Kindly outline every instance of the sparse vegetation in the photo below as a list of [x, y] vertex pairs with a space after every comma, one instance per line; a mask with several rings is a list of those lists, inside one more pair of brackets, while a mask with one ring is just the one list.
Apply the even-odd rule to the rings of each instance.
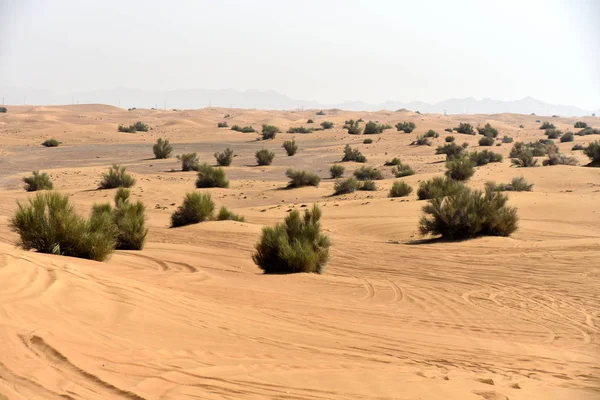
[[427, 131], [424, 136], [430, 138], [437, 138], [439, 137], [439, 133], [431, 129]]
[[409, 144], [411, 145], [422, 146], [422, 145], [431, 146], [432, 143], [431, 142], [428, 138], [428, 137], [422, 135], [418, 135], [416, 139], [417, 140], [415, 140]]
[[384, 178], [380, 170], [377, 169], [370, 166], [362, 166], [354, 171], [354, 175], [357, 179], [361, 181], [370, 180], [380, 180]]
[[475, 135], [475, 132], [472, 125], [468, 123], [460, 123], [458, 127], [454, 128], [458, 133], [464, 134]]
[[438, 197], [444, 197], [455, 193], [464, 186], [462, 183], [445, 177], [435, 177], [427, 181], [421, 182], [417, 191], [418, 200], [423, 200], [432, 199]]
[[298, 145], [296, 144], [294, 139], [285, 141], [284, 142], [282, 146], [285, 149], [288, 156], [294, 156], [296, 153], [298, 149]]
[[349, 134], [354, 134], [359, 135], [362, 133], [362, 129], [359, 125], [359, 121], [357, 121], [350, 119], [352, 120], [347, 120], [344, 125], [343, 128], [347, 130]]
[[543, 122], [539, 129], [544, 130], [552, 129], [556, 129], [556, 127], [551, 123], [546, 121], [544, 122]]
[[439, 235], [443, 238], [453, 240], [470, 238], [480, 236], [508, 236], [518, 228], [518, 218], [516, 209], [506, 205], [508, 198], [502, 193], [488, 189], [484, 192], [477, 190], [473, 190], [463, 187], [456, 192], [444, 198], [438, 197], [431, 199], [427, 205], [423, 207], [424, 216], [420, 219], [419, 230], [422, 235]]
[[493, 182], [486, 182], [485, 186], [487, 190], [488, 189], [495, 191], [531, 191], [534, 185], [527, 182], [524, 177], [514, 177], [510, 183], [504, 184], [497, 184]]
[[345, 167], [341, 165], [337, 164], [335, 164], [330, 167], [330, 174], [331, 178], [336, 179], [342, 177], [344, 173], [345, 169]]
[[579, 144], [575, 144], [572, 148], [571, 150], [573, 151], [584, 150], [585, 147], [583, 145]]
[[566, 142], [570, 142], [574, 141], [574, 136], [573, 132], [568, 131], [560, 137], [560, 141], [561, 143]]
[[228, 123], [225, 121], [223, 122], [218, 122], [218, 128], [226, 128], [228, 127]]
[[110, 167], [108, 172], [103, 174], [100, 182], [99, 189], [109, 189], [122, 187], [127, 188], [132, 187], [135, 183], [135, 179], [130, 175], [126, 172], [126, 168], [116, 164]]
[[40, 173], [39, 171], [33, 171], [32, 175], [27, 177], [23, 177], [22, 181], [26, 184], [25, 189], [30, 192], [34, 191], [43, 190], [53, 190], [53, 184], [48, 174], [44, 172]]
[[377, 190], [377, 186], [375, 182], [375, 181], [367, 179], [368, 180], [361, 181], [359, 186], [358, 190], [365, 191], [375, 191]]
[[354, 177], [350, 177], [343, 180], [336, 180], [334, 187], [334, 195], [336, 195], [352, 193], [359, 189], [360, 184]]
[[317, 115], [321, 116], [326, 115], [324, 111], [321, 110], [317, 112], [316, 115]]
[[577, 135], [582, 136], [590, 135], [595, 134], [600, 134], [600, 129], [594, 129], [590, 127], [587, 127], [578, 132]]
[[120, 125], [118, 126], [118, 130], [119, 132], [123, 132], [134, 133], [138, 131], [143, 132], [148, 132], [149, 128], [146, 124], [140, 121], [138, 121], [133, 124], [128, 126]]
[[445, 154], [448, 160], [449, 159], [461, 156], [465, 151], [469, 144], [465, 143], [459, 147], [454, 141], [443, 146], [439, 146], [436, 150], [436, 154]]
[[7, 113], [7, 108], [5, 107], [0, 107], [0, 113]]
[[229, 182], [226, 178], [225, 169], [218, 167], [214, 167], [206, 163], [198, 166], [198, 173], [196, 183], [196, 188], [225, 188], [229, 187]]
[[286, 171], [286, 175], [290, 180], [287, 187], [292, 188], [298, 188], [308, 186], [313, 186], [317, 187], [320, 182], [320, 178], [316, 174], [304, 171], [298, 170], [289, 169]]
[[446, 162], [446, 166], [447, 170], [445, 174], [449, 178], [460, 181], [465, 181], [471, 178], [475, 171], [475, 163], [468, 157], [456, 157]]
[[164, 159], [169, 158], [173, 150], [173, 148], [170, 144], [168, 139], [164, 140], [161, 138], [159, 138], [153, 147], [153, 151], [156, 159]]
[[574, 124], [575, 129], [576, 128], [586, 128], [588, 127], [587, 123], [580, 121], [579, 121]]
[[267, 274], [306, 273], [321, 273], [329, 258], [330, 239], [322, 233], [320, 225], [321, 209], [316, 205], [310, 210], [306, 210], [302, 219], [298, 210], [293, 210], [285, 219], [284, 223], [269, 227], [263, 228], [261, 239], [255, 246], [256, 250], [252, 257], [254, 262]]
[[408, 196], [413, 191], [412, 187], [403, 181], [396, 181], [398, 182], [394, 182], [391, 188], [389, 193], [389, 197], [401, 197]]
[[185, 171], [198, 170], [199, 162], [196, 152], [192, 153], [187, 153], [179, 155], [177, 155], [177, 160], [181, 161], [182, 167], [181, 166], [182, 171]]
[[455, 141], [455, 137], [453, 136], [449, 136], [445, 137], [445, 143], [450, 143]]
[[592, 166], [600, 166], [600, 141], [596, 141], [591, 143], [583, 150], [585, 155], [589, 157], [591, 161], [590, 164]]
[[479, 141], [479, 146], [493, 146], [494, 142], [495, 141], [493, 137], [489, 136], [483, 136]]
[[94, 205], [92, 215], [109, 213], [112, 217], [115, 228], [116, 236], [116, 249], [121, 250], [139, 250], [143, 249], [145, 241], [148, 231], [145, 226], [146, 217], [145, 214], [145, 207], [142, 202], [130, 203], [128, 200], [130, 196], [130, 190], [123, 188], [119, 188], [116, 193], [114, 198], [115, 208], [112, 210], [109, 204], [99, 205]]
[[555, 139], [559, 138], [562, 134], [563, 133], [559, 130], [555, 129], [549, 129], [545, 131], [545, 135], [549, 138], [547, 139]]
[[556, 145], [550, 140], [541, 141], [541, 140], [537, 142], [522, 143], [524, 142], [516, 142], [511, 150], [510, 155], [511, 158], [515, 158], [521, 151], [527, 149], [531, 150], [533, 156], [538, 157], [546, 155], [551, 150], [557, 149]]
[[46, 140], [41, 144], [45, 147], [58, 147], [60, 143], [59, 141], [53, 138], [51, 138]]
[[302, 134], [311, 133], [315, 130], [313, 128], [299, 127], [290, 127], [287, 132], [288, 133], [300, 133]]
[[453, 132], [453, 129], [451, 128], [445, 128], [444, 131], [451, 133]]
[[183, 203], [171, 216], [171, 227], [178, 227], [201, 222], [208, 220], [212, 218], [215, 207], [210, 194], [203, 194], [195, 192], [187, 193]]
[[488, 164], [488, 163], [501, 162], [503, 161], [503, 157], [501, 154], [497, 153], [488, 150], [484, 150], [480, 152], [475, 151], [470, 153], [469, 157], [473, 163], [477, 166], [482, 166]]
[[415, 128], [416, 130], [416, 124], [412, 122], [400, 122], [395, 125], [395, 126], [397, 129], [397, 131], [402, 131], [406, 133], [411, 133]]
[[344, 153], [343, 157], [341, 161], [343, 162], [347, 162], [351, 161], [363, 163], [367, 161], [366, 157], [357, 149], [353, 149], [347, 144], [344, 149]]
[[272, 152], [266, 149], [261, 149], [255, 153], [255, 157], [258, 165], [263, 166], [271, 165], [272, 162], [275, 156], [276, 155]]
[[495, 138], [499, 135], [497, 129], [493, 128], [490, 123], [486, 123], [486, 124], [483, 128], [479, 127], [477, 129], [479, 133], [480, 134], [490, 138]]
[[265, 140], [273, 139], [275, 138], [277, 133], [280, 132], [279, 128], [273, 125], [263, 124], [262, 127], [262, 139]]
[[233, 125], [231, 128], [231, 130], [244, 133], [253, 133], [257, 131], [251, 126], [240, 127], [239, 125]]
[[364, 130], [364, 134], [378, 134], [382, 133], [385, 129], [391, 129], [391, 126], [386, 124], [379, 124], [375, 122], [369, 121], [365, 126]]
[[372, 144], [373, 142], [373, 140], [369, 138], [363, 140], [363, 144]]
[[218, 215], [217, 216], [217, 220], [222, 221], [227, 220], [231, 220], [241, 222], [245, 222], [245, 218], [242, 216], [234, 213], [228, 209], [226, 207], [222, 206], [219, 211]]
[[324, 121], [320, 124], [322, 128], [326, 130], [331, 129], [334, 127], [334, 123], [330, 121]]
[[234, 153], [229, 147], [222, 152], [216, 152], [215, 151], [214, 156], [219, 166], [230, 166], [232, 162]]
[[313, 119], [308, 119], [307, 122], [307, 124], [311, 124], [314, 123]]
[[135, 129], [133, 125], [126, 126], [122, 125], [119, 125], [118, 128], [118, 132], [133, 133], [135, 133]]
[[402, 163], [400, 159], [401, 158], [395, 157], [391, 160], [387, 160], [384, 164], [386, 166], [394, 166], [401, 165]]
[[400, 163], [402, 164], [400, 164], [395, 166], [392, 170], [392, 172], [396, 178], [399, 178], [407, 176], [413, 175], [416, 173], [415, 172], [409, 165]]
[[507, 136], [505, 135], [502, 140], [502, 143], [511, 143], [513, 142], [513, 138], [509, 136]]
[[526, 147], [514, 154], [511, 150], [511, 162], [513, 166], [520, 167], [534, 167], [537, 165], [537, 161], [534, 157], [532, 149], [528, 147]]

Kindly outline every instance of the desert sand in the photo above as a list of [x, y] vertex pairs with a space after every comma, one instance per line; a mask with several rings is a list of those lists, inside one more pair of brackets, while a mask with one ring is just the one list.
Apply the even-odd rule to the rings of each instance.
[[[535, 184], [532, 192], [508, 193], [510, 205], [518, 208], [520, 227], [510, 238], [488, 237], [459, 242], [419, 242], [418, 223], [424, 201], [418, 201], [415, 193], [399, 200], [386, 197], [394, 179], [384, 161], [397, 156], [414, 168], [417, 174], [402, 179], [416, 188], [419, 182], [444, 173], [444, 156], [433, 153], [449, 134], [443, 130], [465, 121], [479, 126], [489, 122], [503, 134], [525, 142], [545, 137], [536, 120], [549, 120], [565, 132], [579, 119], [600, 128], [600, 118], [548, 118], [513, 114], [445, 116], [383, 111], [374, 113], [327, 110], [325, 116], [314, 115], [316, 110], [297, 112], [208, 108], [200, 110], [128, 110], [102, 105], [72, 106], [8, 106], [9, 112], [0, 116], [0, 399], [456, 399], [472, 400], [530, 399], [600, 399], [600, 168], [583, 167], [589, 160], [569, 143], [557, 143], [562, 152], [578, 157], [580, 166], [514, 168], [507, 157], [512, 144], [491, 148], [505, 156], [504, 162], [479, 167], [468, 185], [480, 189], [486, 181], [506, 182], [518, 175]], [[118, 251], [105, 263], [24, 251], [16, 247], [17, 235], [9, 230], [8, 221], [18, 202], [30, 197], [20, 179], [36, 168], [49, 173], [57, 190], [70, 195], [79, 212], [86, 215], [94, 203], [111, 201], [115, 190], [96, 190], [101, 173], [118, 161], [138, 179], [131, 196], [147, 204], [149, 236], [143, 251]], [[314, 203], [322, 206], [324, 231], [332, 239], [331, 258], [323, 275], [266, 276], [250, 259], [263, 226], [280, 222], [291, 209], [301, 209]], [[177, 159], [154, 160], [151, 147], [158, 137], [169, 138], [176, 154], [197, 151], [201, 160], [214, 163], [213, 153], [231, 147], [237, 156], [226, 170], [232, 185], [227, 189], [209, 189], [217, 206], [224, 205], [245, 216], [247, 222], [207, 222], [175, 229], [169, 228], [170, 215], [194, 186], [195, 172], [181, 172]], [[328, 178], [330, 164], [341, 159], [344, 145], [357, 146], [385, 175], [378, 191], [332, 196], [334, 181]], [[273, 124], [285, 129], [306, 124], [307, 119], [335, 121], [335, 129], [307, 134], [279, 134], [274, 141], [256, 141], [259, 135], [216, 128], [227, 113], [229, 125]], [[341, 125], [348, 118], [389, 122], [414, 121], [418, 127], [411, 135], [388, 129], [365, 146], [362, 136], [348, 135]], [[324, 178], [319, 187], [284, 190], [287, 167], [306, 169]], [[277, 153], [272, 166], [257, 167], [253, 153], [264, 147]], [[441, 134], [430, 146], [408, 146], [414, 138], [432, 128]], [[116, 126], [140, 120], [151, 126], [150, 132], [119, 133]], [[295, 157], [287, 157], [281, 143], [293, 136], [301, 147]], [[467, 142], [477, 151], [479, 137], [453, 133], [458, 143]], [[58, 148], [44, 148], [39, 144], [51, 136], [64, 143]], [[587, 144], [598, 136], [575, 137], [575, 143]], [[346, 177], [360, 164], [346, 163]]]

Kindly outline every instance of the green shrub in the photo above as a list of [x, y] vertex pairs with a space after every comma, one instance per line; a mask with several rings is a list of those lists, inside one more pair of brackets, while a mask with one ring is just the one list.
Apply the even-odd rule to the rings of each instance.
[[317, 112], [316, 115], [322, 116], [325, 115], [325, 112], [321, 110]]
[[314, 123], [313, 119], [308, 119], [307, 122], [307, 124], [311, 124]]
[[421, 182], [417, 191], [418, 200], [424, 200], [439, 197], [444, 197], [455, 193], [464, 186], [462, 183], [445, 177], [435, 177], [427, 181]]
[[49, 139], [48, 139], [41, 143], [45, 147], [58, 147], [60, 143], [60, 142], [53, 138]]
[[589, 157], [591, 161], [589, 165], [596, 166], [600, 166], [600, 141], [596, 141], [591, 143], [584, 149], [584, 154]]
[[358, 190], [365, 191], [376, 191], [377, 189], [377, 187], [375, 181], [371, 180], [368, 179], [368, 180], [361, 181], [359, 186]]
[[497, 129], [493, 128], [489, 123], [486, 123], [486, 124], [483, 128], [479, 127], [477, 129], [479, 133], [480, 134], [486, 136], [486, 137], [495, 138], [499, 135]]
[[508, 198], [498, 191], [488, 190], [484, 192], [463, 187], [456, 192], [444, 198], [439, 197], [431, 199], [427, 205], [423, 207], [424, 216], [420, 218], [419, 230], [422, 235], [440, 235], [444, 238], [452, 240], [470, 238], [480, 236], [508, 236], [518, 228], [518, 218], [516, 209], [506, 205]]
[[477, 151], [469, 153], [469, 157], [473, 163], [477, 166], [481, 166], [485, 165], [489, 163], [498, 162], [503, 162], [503, 157], [501, 154], [486, 150], [482, 150], [484, 151], [478, 152]]
[[545, 130], [550, 129], [555, 129], [555, 126], [551, 123], [546, 121], [544, 122], [543, 122], [539, 129]]
[[502, 140], [502, 143], [511, 143], [513, 142], [513, 138], [509, 136], [504, 136]]
[[[236, 130], [243, 133], [253, 133], [257, 131], [251, 126], [240, 127], [236, 125], [233, 125], [237, 127], [238, 128], [234, 130]], [[233, 126], [232, 129], [233, 131]]]
[[316, 174], [304, 171], [298, 170], [289, 169], [286, 171], [286, 175], [290, 180], [287, 187], [292, 188], [298, 188], [308, 186], [313, 186], [317, 187], [320, 182], [320, 178]]
[[172, 152], [173, 148], [170, 144], [168, 139], [164, 140], [161, 138], [159, 138], [156, 143], [153, 147], [153, 151], [156, 159], [164, 159], [169, 158]]
[[510, 183], [506, 184], [496, 184], [493, 182], [486, 182], [485, 186], [487, 190], [488, 189], [495, 191], [531, 191], [534, 185], [528, 183], [524, 177], [514, 177]]
[[306, 210], [303, 219], [297, 210], [293, 210], [285, 219], [284, 223], [264, 228], [260, 240], [255, 246], [256, 250], [252, 257], [253, 261], [267, 274], [308, 273], [321, 273], [329, 258], [330, 239], [321, 232], [320, 222], [321, 216], [321, 210], [316, 205], [310, 210]]
[[409, 165], [405, 164], [400, 164], [395, 166], [392, 170], [392, 172], [396, 178], [399, 178], [407, 176], [413, 175], [416, 173], [415, 172]]
[[244, 217], [234, 213], [225, 207], [223, 207], [225, 206], [221, 207], [217, 216], [217, 220], [221, 221], [226, 220], [232, 220], [240, 222], [245, 222], [245, 218]]
[[389, 160], [384, 163], [385, 166], [394, 166], [401, 165], [402, 163], [400, 159], [401, 158], [395, 157], [391, 160]]
[[24, 205], [19, 202], [17, 211], [9, 221], [9, 226], [11, 230], [19, 235], [18, 245], [26, 250], [34, 249], [39, 252], [103, 261], [114, 251], [116, 240], [113, 223], [110, 215], [100, 215], [87, 220], [77, 215], [73, 206], [69, 202], [69, 197], [55, 192], [37, 193], [34, 198], [29, 198], [29, 204]]
[[137, 121], [132, 125], [135, 131], [147, 132], [149, 129], [148, 125], [140, 121]]
[[586, 128], [588, 127], [587, 123], [580, 121], [579, 121], [574, 124], [575, 129], [576, 128]]
[[196, 183], [196, 188], [213, 188], [217, 187], [221, 188], [225, 188], [229, 187], [229, 182], [226, 178], [225, 169], [218, 167], [213, 167], [206, 163], [198, 166], [198, 173]]
[[547, 159], [542, 161], [544, 166], [565, 165], [576, 165], [578, 160], [574, 157], [568, 156], [559, 152], [558, 150], [554, 151], [554, 150], [547, 154]]
[[228, 127], [228, 123], [226, 121], [224, 122], [218, 122], [218, 128], [224, 128]]
[[210, 194], [203, 194], [195, 192], [187, 193], [183, 203], [171, 216], [171, 227], [177, 227], [202, 222], [212, 218], [215, 206], [211, 198]]
[[242, 127], [238, 126], [240, 125], [235, 124], [231, 126], [231, 130], [240, 132], [242, 131]]
[[354, 177], [350, 177], [343, 180], [336, 180], [334, 187], [334, 195], [345, 194], [352, 193], [359, 189], [360, 184]]
[[468, 145], [467, 143], [463, 143], [463, 145], [459, 146], [454, 141], [443, 146], [439, 146], [436, 150], [436, 154], [445, 154], [448, 160], [449, 159], [461, 156], [464, 152]]
[[399, 182], [394, 182], [391, 188], [389, 193], [389, 197], [404, 197], [409, 195], [413, 190], [411, 186], [407, 184], [403, 181], [397, 181]]
[[222, 152], [216, 152], [215, 151], [214, 156], [219, 166], [230, 166], [232, 162], [234, 153], [233, 152], [229, 147]]
[[524, 125], [520, 124], [522, 125], [519, 125], [520, 130], [521, 129], [524, 129]]
[[273, 139], [275, 138], [277, 133], [280, 132], [279, 128], [273, 125], [263, 124], [262, 127], [262, 139], [265, 140]]
[[128, 188], [134, 185], [136, 181], [133, 177], [126, 172], [126, 168], [116, 164], [109, 168], [108, 173], [103, 173], [101, 181], [99, 187], [101, 189], [110, 189], [114, 188], [123, 187]]
[[117, 206], [122, 202], [126, 202], [129, 200], [130, 194], [130, 190], [126, 188], [120, 187], [116, 191], [115, 195], [114, 200], [115, 205]]
[[590, 127], [587, 127], [576, 133], [578, 134], [576, 135], [583, 136], [595, 134], [600, 134], [600, 129], [594, 129]]
[[364, 134], [378, 134], [382, 133], [385, 129], [387, 129], [391, 128], [391, 126], [382, 124], [374, 123], [376, 122], [369, 121], [365, 126], [364, 130]]
[[366, 157], [357, 149], [353, 149], [347, 144], [344, 149], [344, 155], [341, 161], [344, 162], [353, 161], [363, 163], [367, 161]]
[[292, 141], [285, 141], [282, 146], [286, 151], [288, 156], [292, 156], [295, 155], [298, 149], [298, 147], [296, 144], [294, 139], [290, 140]]
[[362, 166], [354, 171], [354, 175], [357, 179], [361, 181], [368, 180], [379, 180], [383, 179], [383, 175], [379, 170], [370, 166]]
[[438, 138], [439, 136], [439, 134], [435, 131], [431, 129], [429, 130], [428, 130], [424, 136], [430, 138]]
[[522, 142], [516, 142], [511, 150], [510, 155], [511, 158], [515, 158], [520, 152], [527, 149], [531, 151], [533, 156], [538, 157], [546, 155], [550, 151], [557, 150], [556, 146], [551, 140], [547, 140], [543, 141], [541, 140], [537, 142], [524, 143]]
[[257, 164], [261, 166], [271, 165], [272, 162], [275, 156], [276, 155], [272, 152], [266, 149], [261, 149], [255, 153], [255, 157], [257, 161]]
[[535, 167], [537, 164], [537, 159], [534, 158], [533, 151], [529, 148], [525, 148], [515, 154], [511, 153], [511, 161], [512, 165], [519, 167]]
[[331, 178], [335, 179], [339, 178], [343, 176], [345, 170], [344, 166], [337, 164], [335, 164], [330, 167], [330, 174]]
[[562, 134], [563, 133], [559, 130], [555, 129], [549, 129], [547, 130], [546, 130], [545, 134], [548, 138], [549, 139], [555, 139], [559, 138]]
[[287, 132], [288, 133], [300, 133], [302, 134], [311, 133], [315, 130], [313, 128], [299, 127], [290, 127]]
[[199, 165], [199, 160], [197, 156], [196, 152], [192, 153], [187, 153], [179, 155], [177, 155], [177, 159], [182, 162], [182, 171], [186, 171], [197, 170]]
[[395, 125], [395, 126], [397, 129], [397, 131], [403, 131], [406, 133], [411, 133], [415, 128], [416, 130], [416, 124], [412, 122], [400, 122]]
[[449, 136], [445, 137], [445, 143], [450, 143], [455, 141], [455, 137], [453, 136]]
[[135, 133], [136, 131], [134, 125], [125, 126], [123, 125], [119, 125], [118, 128], [118, 132]]
[[474, 162], [470, 158], [466, 157], [457, 157], [446, 162], [446, 169], [447, 167], [446, 176], [449, 178], [460, 181], [465, 181], [471, 178], [475, 171], [474, 166]]
[[7, 108], [5, 107], [0, 107], [0, 113], [7, 113]]
[[475, 135], [475, 132], [472, 125], [468, 123], [460, 123], [458, 127], [454, 128], [458, 133], [464, 134]]
[[453, 132], [453, 128], [445, 128], [444, 131], [451, 133]]
[[334, 123], [330, 121], [324, 121], [320, 124], [322, 128], [326, 130], [331, 129], [334, 127]]
[[33, 172], [32, 176], [22, 178], [22, 181], [26, 184], [25, 189], [30, 192], [32, 191], [45, 190], [53, 190], [53, 184], [48, 174], [44, 172], [41, 173], [37, 170]]
[[580, 150], [584, 150], [585, 147], [583, 145], [579, 144], [575, 144], [572, 148], [571, 150], [574, 151]]
[[342, 128], [347, 129], [347, 130], [349, 134], [354, 134], [359, 135], [362, 133], [362, 129], [359, 125], [359, 121], [357, 121], [350, 119], [352, 120], [347, 120]]
[[560, 141], [561, 143], [566, 142], [570, 142], [574, 141], [574, 135], [572, 132], [568, 131], [560, 137]]
[[[115, 197], [115, 207], [112, 211], [113, 220], [116, 228], [117, 234], [116, 249], [123, 250], [139, 250], [143, 249], [145, 241], [148, 231], [145, 227], [146, 216], [145, 215], [145, 207], [143, 203], [139, 201], [135, 203], [131, 203], [127, 200], [129, 196], [129, 190], [120, 188]], [[104, 206], [104, 210], [110, 210], [110, 206], [106, 205], [109, 207]]]
[[411, 142], [410, 145], [415, 145], [419, 146], [424, 145], [431, 146], [431, 143], [428, 137], [422, 135], [418, 135], [415, 141]]
[[373, 140], [369, 138], [368, 139], [364, 139], [363, 142], [363, 144], [372, 144], [373, 142]]
[[492, 146], [494, 143], [494, 139], [493, 137], [485, 136], [479, 140], [479, 146]]

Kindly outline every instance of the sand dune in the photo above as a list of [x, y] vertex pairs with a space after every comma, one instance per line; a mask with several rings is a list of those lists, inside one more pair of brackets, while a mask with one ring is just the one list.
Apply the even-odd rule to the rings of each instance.
[[[513, 114], [454, 116], [388, 112], [363, 113], [334, 110], [318, 117], [314, 111], [294, 112], [210, 108], [178, 111], [148, 110], [127, 111], [104, 105], [11, 107], [0, 121], [0, 399], [488, 399], [600, 399], [600, 170], [579, 165], [513, 169], [508, 161], [479, 167], [468, 185], [481, 188], [486, 181], [507, 182], [514, 176], [523, 176], [536, 185], [532, 192], [509, 193], [509, 203], [519, 209], [520, 229], [509, 238], [483, 238], [453, 243], [419, 242], [417, 227], [423, 202], [413, 194], [403, 199], [386, 198], [394, 179], [384, 161], [398, 155], [418, 173], [403, 179], [412, 186], [444, 172], [444, 157], [433, 153], [449, 134], [442, 129], [464, 122], [495, 125], [503, 135], [526, 141], [544, 138], [536, 117]], [[49, 172], [58, 191], [69, 194], [80, 213], [87, 213], [94, 203], [110, 201], [115, 190], [95, 191], [101, 173], [112, 163], [124, 163], [138, 180], [131, 196], [146, 203], [150, 233], [143, 251], [118, 251], [105, 263], [22, 251], [14, 246], [18, 237], [7, 228], [16, 204], [31, 196], [22, 189], [21, 177], [37, 168]], [[250, 258], [263, 225], [277, 223], [292, 209], [300, 209], [316, 201], [323, 207], [323, 228], [333, 241], [331, 259], [323, 275], [264, 276]], [[230, 189], [209, 189], [216, 203], [245, 215], [247, 222], [209, 222], [169, 230], [169, 216], [194, 185], [194, 172], [179, 172], [177, 159], [153, 160], [151, 146], [158, 137], [170, 138], [177, 154], [196, 150], [202, 161], [214, 162], [213, 153], [230, 146], [237, 154], [227, 172]], [[332, 197], [334, 180], [327, 179], [329, 166], [340, 159], [344, 145], [358, 146], [371, 164], [382, 169], [386, 179], [378, 182], [379, 190]], [[335, 129], [307, 134], [280, 134], [271, 142], [256, 141], [257, 135], [215, 128], [227, 113], [229, 125], [274, 123], [283, 129], [306, 124], [307, 119], [335, 121]], [[390, 130], [372, 137], [374, 144], [362, 145], [364, 137], [348, 135], [341, 127], [345, 119], [358, 118], [387, 122], [414, 121], [418, 128], [411, 135]], [[324, 178], [318, 188], [284, 190], [286, 168], [308, 169]], [[264, 147], [276, 152], [275, 162], [269, 167], [255, 167], [254, 152]], [[408, 146], [415, 137], [433, 128], [441, 134], [430, 146]], [[117, 133], [117, 125], [145, 121], [152, 129], [145, 133]], [[280, 145], [293, 136], [300, 146], [297, 156], [287, 157]], [[551, 118], [559, 130], [573, 130], [574, 118]], [[556, 143], [561, 151], [588, 163], [582, 152], [571, 152], [572, 143]], [[454, 134], [458, 143], [465, 141], [475, 148], [480, 137]], [[51, 136], [64, 143], [58, 148], [43, 148], [40, 143]], [[598, 136], [575, 137], [575, 143], [588, 144]], [[512, 144], [492, 148], [507, 157]], [[582, 119], [595, 127], [600, 127], [598, 118]], [[347, 176], [359, 165], [346, 162]]]

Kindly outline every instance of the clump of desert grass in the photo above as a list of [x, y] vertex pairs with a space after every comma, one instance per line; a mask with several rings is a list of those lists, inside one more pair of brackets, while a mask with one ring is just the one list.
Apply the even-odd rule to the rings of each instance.
[[132, 176], [126, 172], [126, 167], [116, 164], [109, 168], [108, 172], [102, 175], [99, 187], [101, 189], [110, 189], [122, 187], [127, 188], [131, 187], [135, 184], [136, 180]]
[[40, 173], [39, 171], [33, 171], [32, 175], [27, 177], [23, 177], [22, 180], [25, 184], [25, 189], [30, 192], [34, 191], [43, 190], [53, 190], [53, 184], [48, 174], [44, 172]]

